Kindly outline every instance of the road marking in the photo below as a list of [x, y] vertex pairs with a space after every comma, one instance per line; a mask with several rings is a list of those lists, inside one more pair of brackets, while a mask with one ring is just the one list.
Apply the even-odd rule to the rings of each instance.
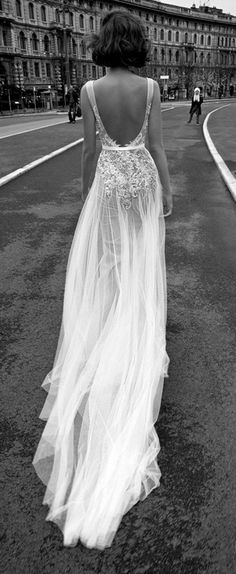
[[[34, 131], [41, 129], [47, 128], [52, 126], [59, 125], [66, 123], [68, 123], [68, 119], [64, 119], [63, 117], [63, 121], [52, 122], [46, 125], [37, 126], [29, 129], [27, 129], [9, 134], [0, 136], [0, 139], [4, 139], [6, 138], [15, 136]], [[77, 122], [78, 121], [79, 121], [83, 118], [78, 118]]]
[[211, 115], [219, 110], [230, 106], [232, 104], [227, 104], [213, 110], [207, 115], [203, 124], [203, 131], [206, 143], [211, 154], [222, 176], [222, 177], [226, 184], [234, 200], [236, 201], [236, 179], [233, 174], [229, 169], [222, 157], [217, 150], [210, 136], [208, 128], [208, 121]]
[[69, 149], [83, 142], [83, 138], [81, 138], [73, 142], [46, 155], [41, 157], [26, 165], [6, 175], [1, 178], [0, 179], [0, 187], [1, 187], [16, 178], [22, 175], [28, 171], [57, 156], [63, 153]]

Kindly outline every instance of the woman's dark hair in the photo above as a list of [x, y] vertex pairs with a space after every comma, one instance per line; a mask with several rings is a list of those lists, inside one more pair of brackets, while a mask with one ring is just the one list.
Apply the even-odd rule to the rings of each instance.
[[101, 23], [101, 27], [99, 35], [93, 35], [88, 46], [92, 49], [92, 56], [94, 63], [100, 66], [111, 67], [142, 67], [145, 65], [149, 51], [149, 43], [146, 37], [145, 30], [140, 18], [124, 10], [113, 10], [104, 15]]

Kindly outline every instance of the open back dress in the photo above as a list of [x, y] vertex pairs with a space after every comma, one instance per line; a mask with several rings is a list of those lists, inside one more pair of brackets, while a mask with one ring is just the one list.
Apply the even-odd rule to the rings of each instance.
[[38, 474], [47, 487], [43, 502], [50, 507], [47, 519], [56, 522], [63, 532], [65, 545], [76, 545], [79, 539], [88, 547], [103, 548], [110, 546], [123, 516], [133, 505], [147, 496], [160, 483], [160, 472], [157, 462], [159, 440], [154, 425], [159, 413], [164, 378], [168, 365], [165, 340], [166, 312], [166, 285], [164, 249], [165, 231], [162, 203], [162, 192], [157, 168], [145, 145], [145, 141], [153, 95], [153, 81], [147, 78], [147, 100], [143, 126], [136, 138], [123, 147], [110, 138], [103, 125], [96, 102], [92, 80], [86, 83], [86, 89], [95, 117], [102, 148], [98, 160], [95, 177], [80, 216], [74, 236], [67, 269], [61, 330], [53, 368], [42, 385], [49, 392], [40, 417], [47, 421], [33, 462]]

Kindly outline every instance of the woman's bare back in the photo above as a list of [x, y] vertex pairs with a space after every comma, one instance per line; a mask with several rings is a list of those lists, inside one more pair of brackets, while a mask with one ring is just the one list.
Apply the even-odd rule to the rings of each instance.
[[94, 90], [99, 113], [105, 128], [109, 136], [120, 145], [123, 146], [136, 138], [142, 127], [145, 115], [147, 96], [147, 80], [129, 72], [124, 71], [115, 71], [94, 82]]

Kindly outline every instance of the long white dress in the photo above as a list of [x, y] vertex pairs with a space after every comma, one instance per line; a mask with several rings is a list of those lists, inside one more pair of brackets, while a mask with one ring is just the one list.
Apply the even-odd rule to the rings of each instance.
[[61, 331], [53, 369], [42, 384], [49, 393], [40, 416], [47, 421], [34, 460], [36, 471], [47, 487], [43, 503], [50, 505], [47, 519], [56, 522], [63, 532], [65, 545], [75, 545], [79, 539], [88, 547], [104, 548], [110, 546], [123, 515], [137, 502], [144, 499], [159, 483], [161, 474], [156, 459], [159, 449], [159, 441], [154, 425], [159, 413], [164, 377], [167, 373], [168, 361], [165, 345], [166, 305], [166, 286], [164, 249], [165, 231], [160, 180], [153, 159], [144, 144], [153, 92], [153, 82], [148, 78], [146, 112], [142, 129], [136, 138], [125, 147], [121, 147], [109, 137], [102, 123], [96, 103], [92, 80], [85, 85], [94, 112], [102, 146], [93, 183], [79, 219], [70, 253], [67, 270]]

